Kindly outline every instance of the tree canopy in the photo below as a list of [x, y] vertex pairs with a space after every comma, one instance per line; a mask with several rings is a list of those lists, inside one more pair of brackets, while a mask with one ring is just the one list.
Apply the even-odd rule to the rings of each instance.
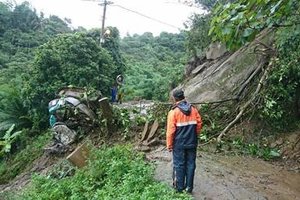
[[187, 55], [184, 48], [185, 42], [185, 33], [175, 34], [163, 32], [158, 36], [154, 37], [151, 33], [146, 33], [139, 35], [128, 36], [122, 39], [121, 44], [121, 52], [123, 53], [126, 60], [127, 69], [125, 74], [126, 78], [124, 88], [125, 86], [125, 95], [128, 99], [143, 98], [164, 101], [168, 99], [170, 89], [179, 83], [179, 82], [183, 77], [183, 66], [187, 59]]
[[267, 28], [280, 27], [292, 26], [299, 23], [297, 16], [299, 16], [299, 0], [269, 0], [265, 1], [249, 0], [238, 0], [233, 3], [229, 3], [225, 5], [219, 5], [213, 12], [214, 17], [211, 23], [210, 35], [213, 35], [213, 39], [224, 42], [229, 49], [235, 49], [254, 39], [257, 34], [262, 30]]

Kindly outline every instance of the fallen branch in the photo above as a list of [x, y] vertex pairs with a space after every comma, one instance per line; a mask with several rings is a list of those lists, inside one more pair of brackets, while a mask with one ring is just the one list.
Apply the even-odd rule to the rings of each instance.
[[[235, 96], [235, 97], [230, 98], [217, 101], [205, 102], [191, 102], [189, 103], [193, 105], [202, 104], [216, 104], [223, 103], [225, 102], [238, 100], [238, 97]], [[158, 104], [167, 105], [174, 105], [174, 103], [161, 102]]]
[[253, 79], [262, 69], [263, 64], [260, 65], [260, 66], [255, 69], [253, 73], [251, 73], [251, 74], [247, 79], [242, 85], [237, 93], [237, 95], [236, 95], [239, 101], [241, 94], [242, 94], [246, 87]]
[[275, 49], [271, 46], [268, 45], [257, 39], [255, 41], [259, 44], [264, 47], [268, 50], [272, 52], [272, 54], [275, 54], [276, 53], [276, 49]]
[[239, 120], [244, 113], [247, 108], [256, 98], [262, 87], [263, 83], [267, 77], [269, 71], [272, 64], [272, 62], [270, 62], [264, 71], [264, 72], [261, 78], [260, 79], [256, 89], [251, 98], [241, 107], [240, 111], [234, 120], [229, 123], [223, 130], [219, 135], [217, 138], [217, 141], [220, 142], [222, 137], [226, 134], [229, 129]]

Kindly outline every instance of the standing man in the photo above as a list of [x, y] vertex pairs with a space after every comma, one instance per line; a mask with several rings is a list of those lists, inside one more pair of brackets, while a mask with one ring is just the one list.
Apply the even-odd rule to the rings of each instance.
[[194, 174], [196, 166], [195, 159], [196, 161], [197, 139], [197, 135], [199, 134], [202, 127], [202, 120], [200, 115], [196, 108], [186, 101], [183, 90], [182, 89], [173, 91], [173, 97], [176, 102], [172, 109], [168, 114], [167, 125], [167, 131], [166, 135], [167, 149], [171, 152], [173, 152], [173, 185], [178, 192], [185, 190], [189, 193], [192, 193], [193, 187], [194, 178]]
[[117, 99], [117, 94], [118, 90], [117, 92], [117, 87], [115, 84], [111, 89], [111, 102], [114, 103], [117, 101], [116, 97]]

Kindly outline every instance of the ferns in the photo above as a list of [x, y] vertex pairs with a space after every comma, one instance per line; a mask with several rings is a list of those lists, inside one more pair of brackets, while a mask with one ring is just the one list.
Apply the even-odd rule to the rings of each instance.
[[0, 133], [6, 130], [7, 130], [14, 124], [16, 125], [16, 129], [31, 127], [32, 123], [28, 115], [27, 109], [23, 106], [23, 102], [20, 95], [20, 91], [17, 89], [9, 85], [0, 85]]

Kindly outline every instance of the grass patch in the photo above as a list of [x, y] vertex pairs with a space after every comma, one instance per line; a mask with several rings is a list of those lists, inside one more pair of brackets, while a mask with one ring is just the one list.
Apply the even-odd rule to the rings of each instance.
[[154, 169], [153, 165], [145, 162], [143, 154], [133, 151], [131, 146], [118, 145], [114, 147], [103, 147], [100, 149], [93, 149], [90, 157], [90, 161], [88, 166], [81, 169], [77, 169], [74, 176], [65, 177], [60, 179], [49, 176], [46, 177], [38, 175], [34, 176], [31, 186], [24, 191], [20, 199], [33, 199], [44, 200], [49, 199], [53, 200], [58, 199], [74, 199], [78, 200], [85, 199], [102, 199], [107, 200], [124, 199], [133, 200], [137, 199], [154, 200], [158, 199], [162, 200], [191, 199], [191, 197], [186, 194], [179, 194], [165, 184], [155, 181], [153, 177]]
[[14, 154], [7, 158], [0, 161], [0, 184], [5, 184], [28, 168], [28, 167], [32, 165], [33, 161], [38, 158], [43, 154], [43, 147], [50, 141], [51, 137], [52, 136], [48, 133], [44, 133], [32, 139], [32, 141], [27, 143], [26, 147], [18, 152], [19, 153]]

